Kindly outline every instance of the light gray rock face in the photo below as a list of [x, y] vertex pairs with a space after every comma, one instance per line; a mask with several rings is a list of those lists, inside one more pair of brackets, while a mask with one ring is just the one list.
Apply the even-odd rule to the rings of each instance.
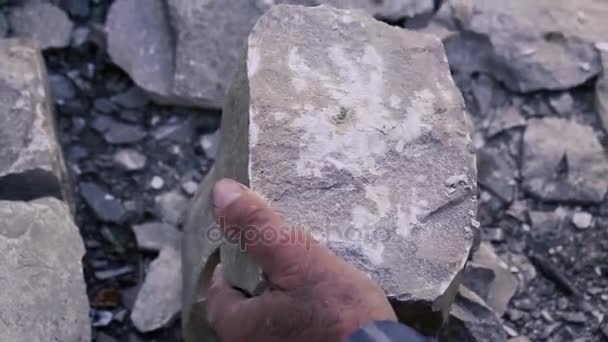
[[605, 40], [608, 35], [608, 27], [603, 23], [608, 15], [608, 4], [602, 1], [588, 0], [575, 1], [565, 0], [540, 0], [536, 1], [522, 0], [505, 1], [489, 0], [448, 0], [454, 14], [465, 33], [473, 33], [490, 43], [483, 49], [491, 55], [488, 65], [481, 66], [503, 82], [512, 90], [526, 92], [545, 89], [558, 90], [570, 88], [581, 84], [595, 76], [601, 71], [599, 56], [593, 46], [595, 42]]
[[465, 287], [461, 286], [455, 303], [451, 311], [449, 324], [444, 328], [439, 336], [439, 342], [483, 342], [487, 341], [498, 342], [507, 342], [507, 336], [503, 329], [502, 323], [494, 311], [486, 305], [483, 299]]
[[[223, 112], [221, 151], [214, 168], [196, 196], [185, 226], [186, 300], [197, 297], [192, 292], [200, 282], [202, 263], [218, 245], [212, 238], [212, 210], [207, 202], [211, 186], [218, 177], [234, 178], [249, 185], [263, 196], [293, 225], [304, 227], [339, 255], [368, 274], [382, 285], [401, 319], [427, 332], [440, 326], [458, 287], [460, 275], [470, 251], [475, 233], [471, 220], [476, 210], [475, 192], [476, 174], [474, 156], [468, 151], [469, 127], [462, 99], [450, 77], [446, 58], [440, 41], [433, 37], [388, 26], [359, 11], [336, 10], [329, 7], [311, 8], [281, 5], [274, 7], [259, 20], [249, 38], [246, 59], [238, 70]], [[235, 285], [253, 294], [260, 283], [260, 273], [245, 256], [226, 245], [220, 248], [227, 278]], [[417, 308], [415, 317], [406, 314], [413, 305]]]
[[603, 71], [598, 80], [596, 86], [596, 107], [605, 131], [608, 132], [608, 43], [604, 43], [597, 46], [602, 49], [600, 49]]
[[1, 334], [3, 342], [40, 341], [64, 341], [87, 342], [91, 340], [88, 315], [89, 309], [81, 261], [85, 251], [77, 228], [73, 222], [67, 206], [56, 199], [46, 198], [27, 203], [0, 201], [0, 251], [2, 258], [0, 265], [0, 280]]
[[171, 245], [166, 245], [161, 251], [158, 257], [151, 264], [144, 283], [138, 293], [131, 315], [131, 319], [135, 327], [141, 332], [148, 332], [156, 330], [166, 326], [172, 322], [178, 315], [181, 309], [182, 271], [180, 252], [178, 247]]
[[128, 73], [138, 85], [152, 94], [161, 102], [196, 105], [218, 108], [222, 106], [225, 94], [237, 66], [248, 36], [257, 19], [274, 4], [283, 3], [312, 6], [325, 4], [341, 8], [357, 8], [366, 10], [373, 15], [394, 20], [430, 12], [433, 8], [433, 0], [387, 0], [379, 2], [372, 0], [187, 0], [169, 0], [165, 3], [160, 0], [118, 0], [113, 5], [108, 17], [107, 27], [109, 51], [113, 61]]
[[135, 234], [138, 247], [143, 250], [154, 251], [159, 252], [165, 245], [175, 245], [180, 241], [181, 233], [174, 227], [165, 223], [155, 222], [147, 223], [133, 226], [133, 230]]
[[11, 10], [8, 17], [11, 29], [14, 36], [22, 38], [31, 38], [37, 40], [44, 49], [49, 48], [60, 48], [69, 45], [73, 24], [68, 17], [66, 13], [51, 3], [39, 2], [26, 2], [23, 6]]
[[130, 75], [134, 82], [150, 93], [168, 97], [172, 93], [174, 67], [173, 40], [164, 1], [158, 0], [116, 0], [109, 11], [106, 25], [108, 41], [108, 51], [113, 61]]
[[548, 118], [529, 120], [523, 143], [522, 170], [524, 188], [533, 195], [545, 200], [554, 201], [570, 201], [592, 203], [598, 203], [603, 200], [608, 189], [608, 159], [592, 128], [566, 119]]
[[45, 66], [37, 44], [29, 41], [12, 39], [0, 41], [0, 103], [0, 199], [26, 201], [37, 198], [49, 196], [70, 200], [71, 196], [68, 190], [65, 168], [56, 135]]

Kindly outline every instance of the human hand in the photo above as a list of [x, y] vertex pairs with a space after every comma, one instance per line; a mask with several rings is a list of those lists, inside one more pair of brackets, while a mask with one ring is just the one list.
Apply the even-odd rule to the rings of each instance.
[[[266, 291], [258, 296], [249, 298], [229, 285], [223, 277], [221, 265], [216, 268], [207, 295], [207, 318], [222, 342], [244, 341], [253, 342], [289, 341], [293, 342], [342, 341], [359, 328], [373, 321], [382, 320], [397, 321], [396, 317], [381, 288], [365, 274], [357, 270], [322, 245], [317, 243], [306, 233], [286, 228], [286, 223], [263, 199], [244, 186], [231, 180], [224, 179], [217, 183], [213, 191], [213, 201], [216, 216], [223, 230], [250, 238], [241, 242], [249, 256], [262, 268], [269, 286]], [[275, 237], [289, 235], [296, 238], [288, 241], [261, 239], [263, 232]]]

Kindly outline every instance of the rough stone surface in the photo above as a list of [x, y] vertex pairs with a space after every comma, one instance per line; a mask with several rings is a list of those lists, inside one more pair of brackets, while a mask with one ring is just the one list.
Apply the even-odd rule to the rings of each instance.
[[598, 80], [596, 86], [596, 107], [603, 125], [604, 130], [608, 133], [608, 43], [603, 43], [606, 45], [599, 45], [603, 48], [600, 51], [603, 69], [603, 71]]
[[526, 92], [545, 89], [552, 90], [560, 90], [580, 85], [598, 74], [601, 70], [599, 57], [593, 46], [596, 42], [605, 40], [608, 35], [608, 27], [604, 22], [608, 14], [608, 7], [600, 1], [590, 0], [573, 1], [567, 0], [540, 0], [536, 1], [522, 0], [506, 1], [484, 0], [449, 0], [454, 14], [463, 29], [467, 32], [475, 34], [489, 43], [484, 49], [492, 56], [484, 68], [506, 84], [512, 90]]
[[71, 198], [60, 147], [57, 140], [45, 66], [36, 43], [23, 40], [2, 40], [0, 44], [0, 102], [0, 199], [13, 200], [28, 200], [48, 196], [66, 199], [69, 203]]
[[[528, 121], [527, 129], [524, 136], [522, 173], [525, 189], [534, 195], [545, 200], [554, 201], [602, 202], [608, 189], [608, 159], [592, 128], [566, 119], [548, 118], [546, 119], [533, 119]], [[550, 139], [546, 137], [559, 137], [559, 139]]]
[[[281, 5], [274, 7], [259, 20], [249, 38], [246, 64], [239, 68], [224, 111], [221, 151], [212, 173], [197, 195], [185, 227], [185, 257], [187, 284], [186, 301], [190, 298], [201, 273], [201, 262], [214, 251], [214, 242], [200, 242], [201, 231], [211, 219], [211, 211], [206, 201], [214, 177], [230, 177], [248, 184], [266, 198], [291, 224], [308, 228], [340, 256], [365, 271], [382, 285], [401, 319], [428, 332], [438, 327], [457, 291], [460, 275], [473, 243], [476, 228], [471, 225], [475, 209], [475, 161], [467, 146], [470, 142], [468, 123], [462, 100], [450, 77], [446, 59], [440, 41], [433, 37], [391, 27], [357, 11], [345, 11], [323, 7], [311, 8]], [[245, 256], [227, 246], [222, 246], [222, 261], [226, 263], [227, 278], [235, 285], [253, 294], [260, 281], [260, 273]], [[406, 315], [416, 305], [415, 316]], [[382, 242], [376, 234], [387, 234]], [[347, 230], [362, 233], [352, 236]]]
[[396, 21], [405, 18], [410, 18], [415, 16], [432, 12], [434, 8], [434, 1], [430, 0], [386, 0], [382, 1], [374, 0], [275, 0], [274, 3], [286, 3], [298, 5], [307, 5], [311, 6], [324, 5], [330, 6], [342, 9], [361, 9], [376, 17]]
[[167, 325], [177, 317], [181, 308], [182, 274], [181, 275], [182, 267], [179, 248], [172, 245], [167, 245], [161, 251], [157, 259], [152, 262], [144, 283], [139, 291], [133, 310], [131, 314], [131, 319], [136, 328], [141, 332], [150, 332], [161, 328]]
[[180, 240], [181, 236], [180, 232], [174, 227], [165, 223], [155, 222], [147, 223], [133, 226], [133, 230], [135, 234], [138, 247], [143, 250], [154, 251], [160, 251], [165, 245], [173, 245]]
[[439, 337], [439, 341], [444, 342], [481, 342], [485, 341], [500, 342], [505, 342], [507, 338], [500, 320], [494, 311], [484, 303], [483, 299], [465, 287], [461, 286], [455, 303], [452, 308], [448, 325], [443, 329]]
[[172, 92], [174, 62], [173, 45], [173, 40], [166, 10], [166, 5], [163, 1], [155, 0], [117, 0], [113, 4], [108, 14], [106, 26], [108, 41], [108, 51], [113, 61], [130, 75], [134, 82], [150, 93], [165, 96]]
[[86, 342], [91, 341], [89, 321], [88, 317], [89, 309], [81, 261], [84, 254], [84, 247], [77, 228], [73, 222], [68, 207], [57, 199], [45, 198], [29, 202], [16, 202], [0, 201], [0, 251], [2, 258], [0, 265], [0, 281], [1, 332], [2, 342], [40, 341], [63, 341]]
[[8, 18], [14, 36], [24, 38], [32, 38], [37, 40], [43, 48], [60, 48], [69, 45], [73, 24], [65, 13], [61, 9], [50, 3], [40, 2], [25, 2], [25, 4], [10, 11]]

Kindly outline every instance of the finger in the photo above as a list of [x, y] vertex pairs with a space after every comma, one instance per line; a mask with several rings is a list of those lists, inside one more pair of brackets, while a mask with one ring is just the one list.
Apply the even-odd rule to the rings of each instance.
[[223, 335], [235, 328], [235, 324], [238, 324], [239, 318], [246, 314], [242, 308], [244, 303], [247, 299], [242, 293], [232, 288], [224, 278], [221, 264], [216, 267], [213, 275], [210, 286], [207, 292], [206, 316], [209, 323], [215, 330], [218, 334]]
[[223, 230], [231, 237], [237, 237], [245, 250], [269, 277], [271, 281], [277, 277], [289, 276], [291, 274], [300, 273], [302, 267], [310, 264], [310, 260], [321, 252], [318, 244], [303, 230], [289, 229], [284, 221], [261, 197], [242, 185], [232, 180], [225, 179], [218, 182], [214, 187], [213, 196], [216, 217]]

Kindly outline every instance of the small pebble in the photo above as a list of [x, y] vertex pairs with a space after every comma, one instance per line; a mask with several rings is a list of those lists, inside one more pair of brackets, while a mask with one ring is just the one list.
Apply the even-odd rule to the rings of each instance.
[[579, 229], [587, 229], [591, 227], [592, 223], [593, 216], [590, 214], [586, 212], [577, 212], [573, 214], [572, 219], [572, 223]]
[[195, 182], [191, 180], [185, 182], [181, 185], [184, 192], [191, 196], [195, 194], [198, 188], [198, 183]]
[[152, 189], [158, 190], [162, 189], [164, 185], [164, 180], [160, 177], [158, 176], [154, 176], [151, 181], [149, 185], [153, 188]]
[[125, 266], [120, 268], [100, 271], [96, 271], [95, 274], [96, 278], [100, 280], [105, 280], [122, 276], [128, 274], [132, 273], [134, 271], [132, 267], [130, 266]]
[[567, 321], [571, 323], [576, 323], [580, 324], [584, 323], [588, 320], [587, 319], [585, 314], [581, 312], [573, 312], [569, 313], [566, 313], [561, 316]]
[[114, 158], [115, 163], [123, 168], [128, 171], [132, 171], [139, 170], [143, 169], [146, 165], [147, 160], [146, 157], [137, 151], [132, 149], [122, 149], [115, 153]]

